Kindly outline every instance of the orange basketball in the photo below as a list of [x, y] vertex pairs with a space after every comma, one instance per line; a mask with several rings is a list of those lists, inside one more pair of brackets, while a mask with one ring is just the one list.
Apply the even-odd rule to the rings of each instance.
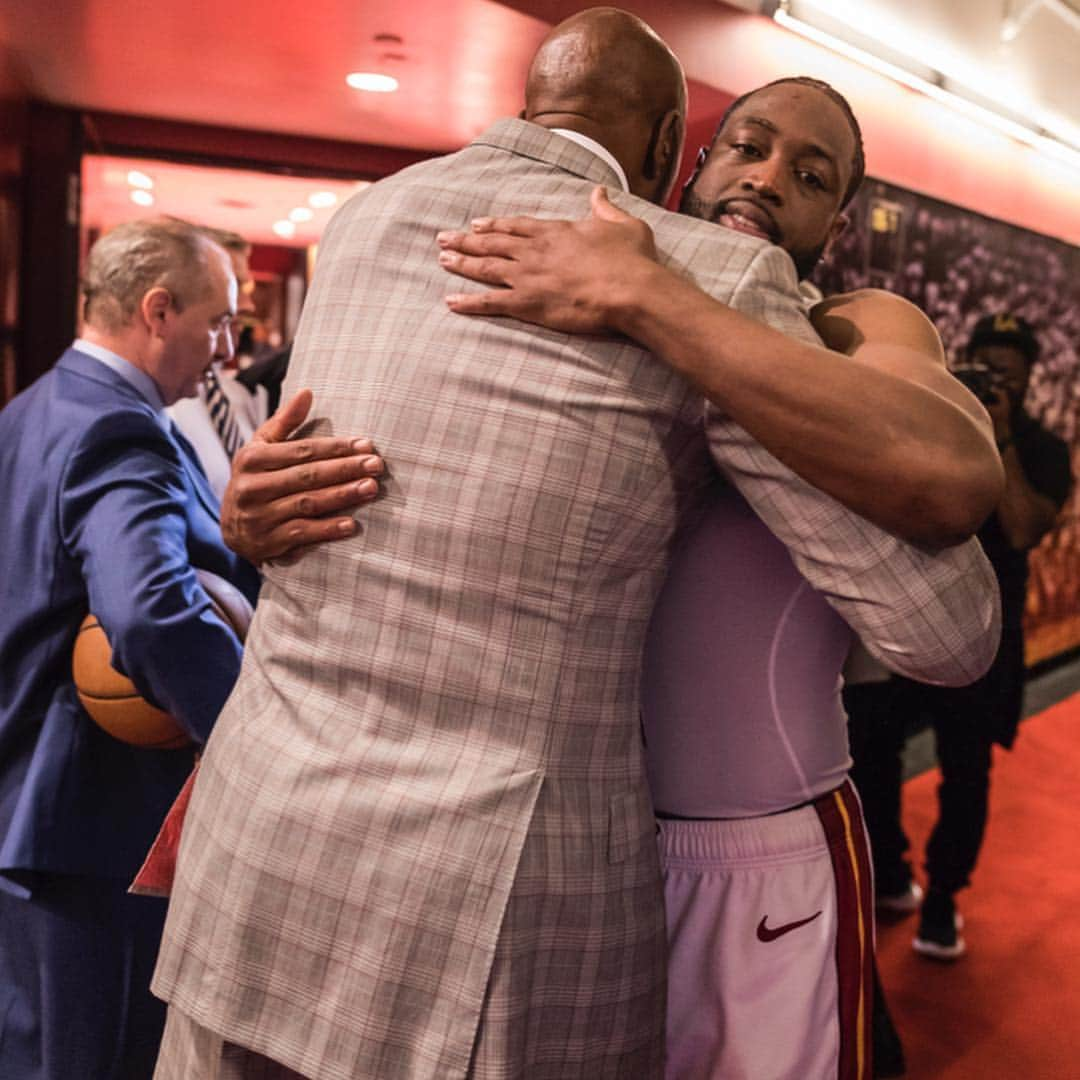
[[131, 745], [153, 749], [172, 749], [187, 746], [192, 741], [184, 729], [167, 713], [153, 706], [141, 696], [131, 681], [111, 666], [112, 650], [104, 632], [94, 615], [88, 614], [81, 625], [74, 645], [72, 665], [75, 685], [81, 703], [93, 720], [111, 736]]
[[[119, 673], [112, 665], [112, 649], [102, 628], [92, 613], [84, 619], [76, 638], [72, 659], [73, 678], [80, 701], [93, 720], [110, 735], [130, 745], [152, 749], [176, 749], [190, 745], [191, 739], [183, 728], [167, 713], [146, 701], [127, 677]], [[235, 630], [240, 640], [244, 640], [252, 609], [243, 594], [225, 580], [207, 571], [197, 570], [200, 582], [210, 595], [216, 614]]]

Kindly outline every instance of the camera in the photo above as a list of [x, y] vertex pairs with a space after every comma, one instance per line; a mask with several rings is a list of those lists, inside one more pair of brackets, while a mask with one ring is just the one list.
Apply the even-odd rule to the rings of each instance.
[[972, 392], [980, 402], [986, 405], [993, 404], [1004, 391], [1000, 386], [997, 374], [994, 370], [985, 364], [969, 363], [952, 368], [952, 374]]

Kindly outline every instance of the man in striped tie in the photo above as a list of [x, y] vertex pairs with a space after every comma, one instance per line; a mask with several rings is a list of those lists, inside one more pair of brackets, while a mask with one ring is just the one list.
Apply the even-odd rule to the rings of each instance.
[[214, 613], [194, 566], [222, 576], [254, 602], [259, 576], [222, 544], [216, 502], [186, 442], [169, 421], [165, 406], [194, 392], [213, 356], [230, 355], [229, 326], [236, 312], [236, 285], [228, 257], [208, 236], [180, 221], [138, 221], [116, 227], [92, 248], [84, 277], [85, 310], [81, 335], [48, 372], [0, 413], [0, 497], [8, 509], [0, 530], [6, 570], [0, 592], [0, 923], [0, 1077], [52, 1080], [78, 1076], [109, 1080], [150, 1074], [165, 1014], [147, 988], [165, 914], [164, 901], [125, 892], [162, 820], [192, 768], [193, 750], [131, 748], [95, 726], [76, 698], [69, 657], [79, 624], [88, 609], [98, 617], [112, 647], [114, 665], [131, 678], [142, 695], [174, 716], [197, 744], [203, 743], [239, 671], [242, 648], [229, 626]]
[[231, 460], [242, 441], [239, 424], [215, 367], [211, 367], [207, 372], [204, 381], [205, 392], [202, 398], [226, 455]]

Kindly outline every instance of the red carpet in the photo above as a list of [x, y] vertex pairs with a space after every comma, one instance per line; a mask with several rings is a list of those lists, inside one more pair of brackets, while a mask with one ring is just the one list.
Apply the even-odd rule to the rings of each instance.
[[[1024, 722], [1013, 752], [996, 749], [987, 836], [971, 888], [959, 894], [958, 906], [964, 917], [968, 955], [950, 966], [916, 956], [910, 947], [917, 916], [878, 926], [879, 965], [890, 1007], [903, 1041], [911, 1080], [1080, 1080], [1080, 693]], [[904, 789], [904, 820], [921, 871], [922, 851], [936, 812], [937, 770], [908, 781]]]

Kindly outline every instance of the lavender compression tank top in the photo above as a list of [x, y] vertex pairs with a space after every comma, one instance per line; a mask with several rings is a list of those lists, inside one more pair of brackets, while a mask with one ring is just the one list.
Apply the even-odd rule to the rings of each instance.
[[693, 818], [728, 818], [770, 814], [801, 804], [840, 785], [850, 766], [846, 721], [840, 698], [841, 669], [854, 637], [849, 627], [796, 570], [784, 546], [769, 532], [733, 487], [718, 488], [701, 522], [681, 540], [653, 615], [645, 647], [642, 703], [649, 781], [657, 813]]

